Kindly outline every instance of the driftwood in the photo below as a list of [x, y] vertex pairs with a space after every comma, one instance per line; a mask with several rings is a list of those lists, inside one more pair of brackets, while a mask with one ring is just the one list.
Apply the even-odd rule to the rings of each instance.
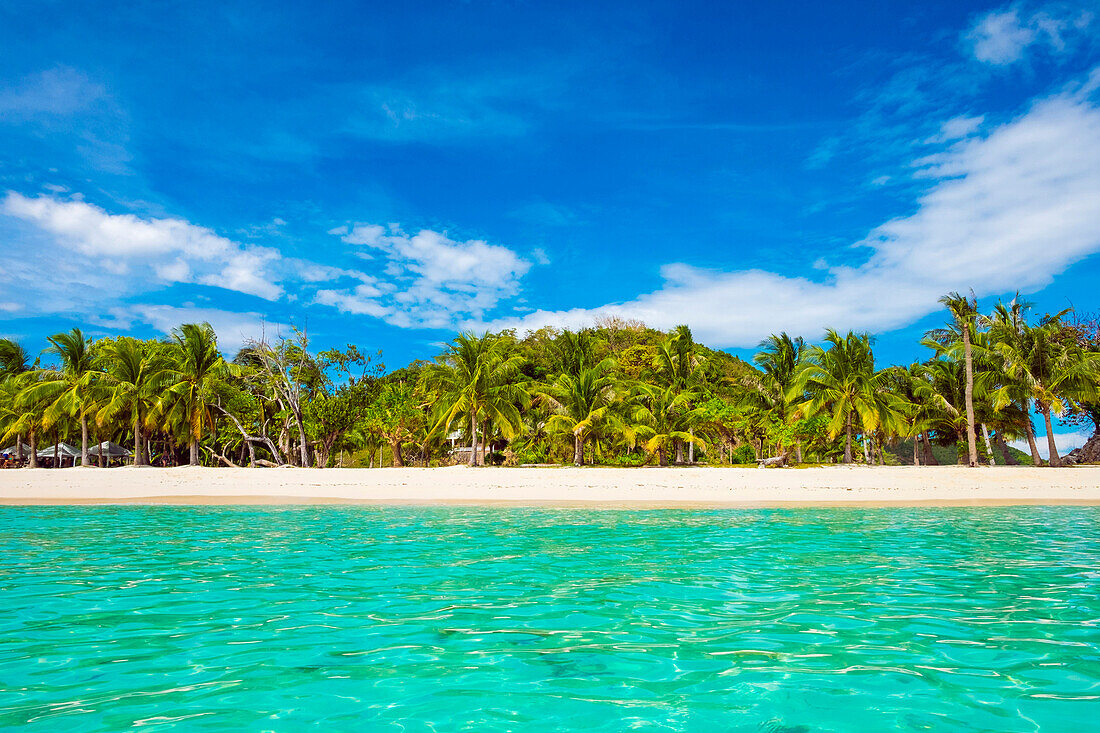
[[213, 454], [220, 462], [230, 467], [239, 468], [242, 467], [225, 456], [221, 454]]
[[762, 459], [758, 459], [758, 468], [765, 468], [771, 466], [786, 466], [787, 458], [787, 454], [783, 454]]

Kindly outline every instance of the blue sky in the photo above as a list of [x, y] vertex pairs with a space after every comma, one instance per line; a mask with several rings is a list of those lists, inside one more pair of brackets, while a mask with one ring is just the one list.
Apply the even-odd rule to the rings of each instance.
[[1019, 288], [1043, 310], [1100, 308], [1096, 294], [1100, 240], [1100, 6], [1096, 3], [458, 3], [90, 3], [38, 1], [0, 5], [0, 332], [40, 348], [47, 334], [79, 324], [91, 333], [159, 334], [184, 320], [210, 320], [228, 350], [247, 338], [305, 326], [321, 348], [351, 342], [382, 351], [389, 368], [432, 355], [459, 328], [582, 326], [604, 315], [638, 318], [663, 329], [686, 321], [704, 342], [745, 354], [765, 335], [783, 328], [815, 340], [826, 326], [875, 332], [882, 362], [925, 358], [918, 335], [942, 321], [935, 298], [948, 291], [973, 289], [987, 307]]

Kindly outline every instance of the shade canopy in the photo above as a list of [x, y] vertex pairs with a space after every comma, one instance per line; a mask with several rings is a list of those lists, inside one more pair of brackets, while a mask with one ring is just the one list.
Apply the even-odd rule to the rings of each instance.
[[81, 453], [80, 449], [64, 442], [59, 442], [55, 446], [51, 446], [38, 451], [36, 455], [40, 458], [53, 458], [55, 454], [56, 447], [56, 455], [60, 458], [75, 458], [80, 457]]
[[95, 456], [105, 455], [109, 458], [126, 457], [133, 456], [132, 452], [113, 442], [109, 441], [105, 441], [89, 449], [89, 454]]
[[[7, 454], [14, 457], [18, 452], [18, 444], [14, 444], [6, 448], [0, 449], [0, 455]], [[24, 456], [28, 455], [34, 450], [32, 446], [25, 444], [22, 444]]]

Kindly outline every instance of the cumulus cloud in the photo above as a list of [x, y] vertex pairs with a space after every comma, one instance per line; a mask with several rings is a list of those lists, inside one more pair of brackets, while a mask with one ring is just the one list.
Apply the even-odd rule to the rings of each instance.
[[215, 286], [274, 301], [284, 290], [275, 280], [270, 267], [281, 258], [277, 250], [261, 247], [246, 247], [218, 235], [211, 230], [180, 219], [141, 218], [132, 214], [113, 214], [81, 200], [63, 200], [47, 194], [31, 198], [10, 190], [0, 202], [0, 214], [30, 225], [49, 237], [39, 240], [29, 258], [45, 274], [60, 265], [67, 271], [83, 271], [94, 277], [99, 272], [125, 277], [114, 278], [113, 286], [127, 290], [144, 290], [155, 284], [192, 283]]
[[221, 309], [157, 304], [135, 304], [110, 309], [109, 318], [99, 319], [99, 324], [128, 330], [138, 323], [149, 325], [165, 334], [183, 323], [209, 323], [214, 329], [218, 337], [219, 349], [228, 353], [238, 350], [243, 344], [251, 340], [290, 332], [290, 327], [284, 324], [267, 320], [262, 314], [255, 312], [234, 312]]
[[939, 307], [935, 300], [946, 291], [974, 289], [978, 294], [1042, 288], [1071, 263], [1100, 249], [1100, 113], [1085, 88], [1041, 100], [1019, 118], [991, 130], [985, 137], [970, 136], [919, 162], [917, 174], [930, 182], [914, 213], [885, 222], [854, 245], [871, 253], [861, 266], [832, 268], [823, 280], [787, 276], [762, 270], [720, 271], [673, 263], [662, 267], [663, 287], [627, 302], [563, 311], [538, 311], [519, 317], [467, 322], [467, 327], [533, 329], [545, 325], [578, 328], [605, 314], [640, 319], [661, 329], [688, 322], [706, 341], [722, 346], [752, 346], [769, 333], [785, 330], [812, 336], [828, 326], [876, 331], [901, 327]]
[[518, 293], [521, 280], [532, 264], [509, 248], [479, 240], [456, 241], [443, 233], [425, 229], [413, 235], [405, 234], [398, 225], [356, 224], [336, 228], [329, 231], [371, 258], [384, 260], [379, 278], [358, 274], [359, 284], [351, 289], [323, 289], [316, 294], [315, 303], [336, 307], [343, 312], [371, 315], [401, 326], [449, 327], [459, 319], [481, 318], [502, 300]]
[[992, 65], [1004, 66], [1020, 61], [1029, 47], [1038, 46], [1055, 53], [1062, 53], [1076, 40], [1076, 36], [1092, 24], [1093, 15], [1085, 10], [1068, 16], [1054, 8], [1045, 8], [1030, 12], [1025, 10], [1022, 5], [1017, 4], [1005, 9], [993, 11], [980, 17], [966, 35], [973, 56], [979, 61]]

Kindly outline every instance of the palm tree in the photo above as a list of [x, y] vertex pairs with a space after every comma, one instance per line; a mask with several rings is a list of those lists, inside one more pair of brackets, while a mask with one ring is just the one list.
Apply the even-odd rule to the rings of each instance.
[[[675, 393], [685, 395], [684, 403], [689, 407], [698, 397], [699, 387], [703, 381], [705, 361], [697, 354], [697, 346], [690, 328], [686, 325], [678, 325], [673, 331], [671, 337], [659, 346], [653, 364], [654, 372], [660, 385], [670, 389]], [[685, 442], [695, 444], [693, 437], [689, 434], [687, 439], [676, 437], [672, 442], [675, 453], [675, 463], [684, 463], [683, 446]]]
[[1005, 366], [1003, 354], [1009, 352], [1021, 353], [1028, 347], [1023, 343], [1028, 326], [1027, 315], [1033, 304], [1021, 300], [1018, 293], [1009, 304], [998, 303], [991, 315], [983, 319], [989, 329], [990, 345], [981, 356], [997, 374], [1001, 385], [998, 391], [998, 413], [1003, 413], [1006, 405], [1013, 404], [1019, 408], [1013, 411], [1019, 414], [1034, 465], [1039, 466], [1043, 464], [1038, 449], [1031, 415], [1032, 399], [1026, 382], [1012, 378]]
[[518, 406], [526, 401], [526, 393], [516, 382], [522, 360], [514, 351], [512, 340], [506, 336], [487, 334], [480, 337], [468, 332], [460, 334], [425, 372], [426, 384], [438, 394], [436, 427], [449, 427], [461, 420], [467, 420], [471, 434], [471, 454], [468, 465], [477, 466], [478, 426], [481, 421], [490, 420], [498, 424], [506, 436], [512, 436], [522, 423]]
[[953, 332], [959, 334], [963, 345], [966, 376], [965, 397], [966, 431], [968, 448], [969, 466], [974, 467], [978, 465], [977, 445], [975, 428], [973, 395], [974, 383], [972, 340], [977, 324], [978, 310], [976, 298], [963, 296], [955, 291], [940, 298], [939, 302], [947, 308], [953, 320], [947, 332], [941, 330], [933, 332], [933, 338]]
[[[785, 332], [778, 335], [772, 335], [759, 344], [760, 351], [752, 357], [760, 371], [751, 371], [737, 381], [744, 390], [743, 400], [750, 408], [770, 412], [780, 424], [786, 425], [792, 414], [793, 397], [789, 393], [805, 350], [805, 344], [801, 337], [793, 338]], [[796, 439], [797, 462], [801, 462], [801, 447]], [[786, 446], [780, 446], [780, 451], [786, 454]]]
[[159, 349], [151, 348], [151, 344], [128, 337], [121, 337], [102, 342], [102, 361], [104, 368], [102, 383], [104, 395], [101, 405], [96, 415], [96, 423], [101, 426], [114, 420], [120, 413], [128, 412], [131, 420], [134, 442], [134, 465], [143, 465], [147, 463], [144, 447], [144, 427], [145, 419], [156, 404], [156, 389], [162, 380], [165, 365]]
[[[19, 343], [10, 339], [0, 339], [0, 382], [8, 385], [6, 405], [10, 413], [8, 417], [14, 421], [18, 416], [15, 406], [15, 400], [19, 383], [23, 380], [24, 375], [31, 371], [32, 367], [29, 355]], [[21, 432], [16, 432], [16, 459], [20, 464], [23, 459], [23, 436]]]
[[691, 430], [702, 417], [697, 410], [692, 409], [690, 393], [677, 390], [674, 386], [661, 386], [639, 384], [631, 401], [634, 408], [628, 411], [628, 419], [622, 422], [621, 429], [629, 446], [633, 447], [640, 438], [643, 448], [651, 455], [657, 454], [659, 466], [668, 466], [668, 449], [677, 447], [685, 441], [702, 442]]
[[79, 328], [74, 328], [70, 331], [49, 337], [50, 344], [45, 353], [57, 356], [61, 360], [60, 369], [41, 370], [39, 379], [30, 382], [19, 398], [19, 404], [24, 407], [35, 405], [46, 405], [41, 426], [46, 429], [66, 416], [79, 417], [81, 429], [81, 466], [90, 466], [88, 416], [95, 407], [96, 389], [101, 373], [98, 368], [93, 342], [86, 338]]
[[828, 413], [830, 418], [826, 428], [830, 436], [845, 435], [844, 463], [852, 464], [852, 440], [854, 429], [854, 418], [859, 418], [865, 434], [878, 429], [885, 419], [898, 415], [884, 391], [884, 376], [875, 371], [870, 336], [849, 332], [845, 337], [829, 328], [824, 339], [829, 345], [828, 350], [818, 346], [807, 347], [803, 363], [796, 375], [789, 393], [792, 399], [805, 395], [798, 409], [807, 414]]
[[605, 361], [594, 367], [580, 370], [575, 376], [567, 373], [560, 374], [555, 382], [536, 391], [537, 398], [550, 406], [552, 413], [546, 424], [548, 432], [567, 433], [572, 436], [574, 445], [574, 465], [583, 465], [585, 444], [588, 438], [606, 419], [614, 400], [614, 382], [608, 373], [610, 362]]
[[[1022, 386], [1044, 419], [1047, 435], [1050, 467], [1061, 466], [1053, 432], [1052, 413], [1061, 414], [1070, 403], [1100, 398], [1100, 354], [1083, 351], [1063, 325], [1059, 315], [1045, 317], [1037, 327], [1024, 326], [1019, 339], [998, 341], [995, 347], [1003, 359], [1005, 373]], [[1002, 406], [1009, 403], [1011, 392], [1006, 386], [998, 392], [997, 404]]]
[[229, 367], [218, 350], [215, 332], [208, 323], [198, 324], [184, 324], [172, 332], [172, 346], [169, 363], [164, 368], [165, 386], [155, 406], [156, 413], [164, 418], [166, 423], [177, 427], [189, 444], [189, 461], [191, 465], [200, 465], [199, 444], [213, 422], [209, 398], [217, 380], [228, 375]]

